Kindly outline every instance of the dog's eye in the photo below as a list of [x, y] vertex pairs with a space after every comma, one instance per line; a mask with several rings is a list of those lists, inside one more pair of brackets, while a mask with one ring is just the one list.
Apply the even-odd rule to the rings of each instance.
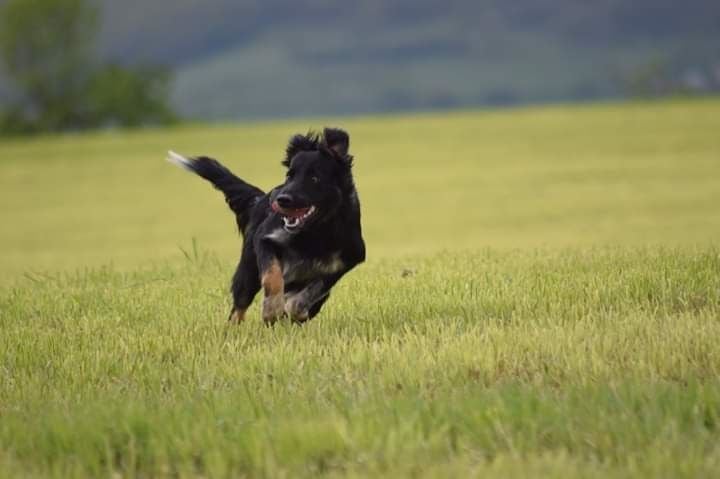
[[315, 183], [319, 183], [320, 180], [318, 176], [312, 176], [311, 179], [312, 182]]

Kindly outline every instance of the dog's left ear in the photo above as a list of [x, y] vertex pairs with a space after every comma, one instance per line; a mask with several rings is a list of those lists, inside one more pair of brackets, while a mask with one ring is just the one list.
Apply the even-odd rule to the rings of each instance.
[[325, 128], [323, 134], [323, 142], [325, 146], [336, 153], [339, 157], [343, 158], [347, 156], [349, 148], [349, 135], [344, 130], [332, 128]]

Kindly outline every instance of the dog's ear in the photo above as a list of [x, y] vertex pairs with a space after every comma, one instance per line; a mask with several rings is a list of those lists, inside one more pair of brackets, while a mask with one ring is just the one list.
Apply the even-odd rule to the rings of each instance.
[[348, 155], [349, 145], [349, 135], [344, 130], [332, 128], [325, 128], [323, 134], [323, 142], [325, 146], [336, 153], [339, 157], [343, 158]]
[[295, 135], [290, 139], [286, 149], [285, 159], [281, 162], [284, 166], [289, 167], [292, 158], [301, 151], [310, 151], [317, 150], [319, 141], [319, 135], [311, 131], [304, 135], [300, 134]]

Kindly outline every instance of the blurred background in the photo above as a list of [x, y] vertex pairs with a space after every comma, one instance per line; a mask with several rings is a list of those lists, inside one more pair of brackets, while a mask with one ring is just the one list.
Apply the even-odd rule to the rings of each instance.
[[[414, 0], [345, 2], [317, 0], [0, 0], [0, 65], [0, 92], [5, 132], [76, 129], [85, 127], [166, 123], [180, 119], [205, 120], [257, 119], [444, 109], [687, 94], [705, 94], [720, 91], [720, 3], [716, 0], [600, 0], [591, 2], [572, 0]], [[55, 78], [52, 85], [42, 84], [48, 77]]]
[[109, 264], [132, 268], [158, 260], [192, 257], [189, 251], [217, 253], [228, 266], [237, 260], [239, 242], [234, 223], [217, 191], [163, 161], [167, 150], [218, 158], [240, 176], [266, 190], [283, 181], [281, 160], [289, 135], [332, 124], [349, 131], [370, 260], [452, 249], [578, 247], [601, 245], [695, 244], [717, 241], [720, 235], [720, 0], [513, 0], [416, 0], [347, 2], [319, 0], [0, 0], [0, 284], [30, 271], [58, 271]]

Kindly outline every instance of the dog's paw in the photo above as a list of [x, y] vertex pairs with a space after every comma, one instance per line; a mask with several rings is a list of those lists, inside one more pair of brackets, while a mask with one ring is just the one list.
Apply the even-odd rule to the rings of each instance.
[[264, 298], [262, 306], [262, 317], [265, 322], [271, 324], [282, 317], [285, 314], [283, 294], [278, 294], [276, 295], [268, 296]]
[[309, 306], [301, 294], [291, 296], [286, 297], [285, 306], [285, 311], [292, 321], [297, 322], [303, 322], [309, 320]]
[[231, 313], [228, 319], [229, 323], [234, 324], [238, 324], [244, 321], [245, 315], [245, 311], [243, 310], [234, 309]]

